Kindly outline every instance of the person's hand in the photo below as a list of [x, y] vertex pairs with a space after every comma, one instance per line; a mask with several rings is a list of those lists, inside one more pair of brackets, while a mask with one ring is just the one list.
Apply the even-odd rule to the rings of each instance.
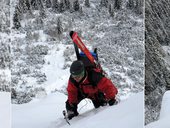
[[108, 102], [110, 106], [117, 104], [117, 102], [115, 98], [111, 99], [108, 101]]
[[75, 116], [74, 111], [69, 111], [71, 110], [67, 111], [68, 117], [69, 121], [70, 120]]

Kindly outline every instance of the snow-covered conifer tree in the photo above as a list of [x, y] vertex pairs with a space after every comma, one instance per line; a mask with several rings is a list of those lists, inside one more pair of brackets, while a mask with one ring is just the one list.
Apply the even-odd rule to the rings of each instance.
[[13, 18], [13, 22], [14, 28], [19, 29], [21, 26], [19, 17], [20, 13], [17, 5], [15, 8], [15, 10]]
[[121, 8], [122, 0], [115, 0], [115, 9], [120, 9]]
[[61, 20], [62, 19], [58, 18], [57, 23], [57, 33], [60, 39], [61, 34], [63, 33], [63, 29]]
[[100, 6], [105, 7], [107, 8], [108, 6], [108, 0], [101, 0], [100, 2]]
[[51, 0], [45, 0], [45, 4], [46, 8], [51, 8], [52, 7], [52, 3]]
[[79, 1], [77, 0], [75, 0], [73, 4], [74, 11], [79, 11], [80, 7]]
[[111, 17], [114, 17], [114, 12], [113, 5], [111, 3], [109, 6], [109, 12]]
[[90, 3], [89, 0], [85, 0], [85, 5], [86, 7], [90, 7]]

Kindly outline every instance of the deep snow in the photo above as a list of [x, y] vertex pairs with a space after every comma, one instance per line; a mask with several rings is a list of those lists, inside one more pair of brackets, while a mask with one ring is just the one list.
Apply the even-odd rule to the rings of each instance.
[[[127, 127], [130, 128], [143, 128], [144, 122], [144, 97], [143, 92], [130, 96], [127, 100], [121, 101], [118, 105], [101, 107], [95, 110], [92, 104], [88, 99], [84, 100], [79, 104], [78, 109], [80, 115], [70, 120], [71, 125], [68, 125], [63, 118], [62, 111], [64, 110], [65, 106], [66, 95], [57, 92], [52, 94], [51, 94], [46, 97], [42, 99], [35, 99], [31, 102], [27, 104], [17, 105], [12, 105], [12, 128], [40, 128], [38, 127], [45, 128], [81, 128], [79, 127], [88, 128], [108, 128], [112, 127], [123, 128]], [[149, 124], [144, 127], [147, 128], [169, 128], [170, 124], [169, 119], [170, 121], [170, 115], [169, 117], [170, 109], [170, 91], [167, 91], [164, 95], [162, 103], [160, 118], [158, 121]], [[9, 127], [4, 127], [7, 128]]]
[[10, 118], [11, 114], [11, 104], [10, 106], [11, 100], [10, 93], [8, 92], [0, 92], [0, 128], [11, 128], [11, 116]]
[[143, 128], [144, 119], [143, 112], [144, 114], [143, 107], [143, 100], [144, 102], [143, 92], [141, 92], [132, 96], [128, 99], [121, 102], [117, 105], [113, 106], [109, 106], [101, 107], [95, 110], [92, 104], [88, 99], [84, 100], [79, 104], [78, 109], [80, 115], [70, 120], [71, 125], [69, 126], [65, 121], [63, 118], [62, 111], [64, 110], [65, 106], [65, 102], [67, 98], [64, 94], [56, 92], [56, 93], [51, 94], [46, 97], [42, 99], [35, 99], [29, 103], [28, 104], [16, 105], [12, 105], [12, 112], [13, 110], [12, 118], [12, 128], [68, 128], [66, 127], [73, 128], [81, 128], [79, 127], [88, 128], [110, 128], [110, 126], [120, 128], [126, 128], [124, 127], [133, 128]]

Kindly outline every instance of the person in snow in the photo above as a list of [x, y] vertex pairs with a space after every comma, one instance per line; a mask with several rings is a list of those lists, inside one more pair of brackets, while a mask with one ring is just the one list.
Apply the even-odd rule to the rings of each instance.
[[66, 108], [68, 115], [68, 119], [71, 119], [79, 114], [77, 111], [77, 106], [81, 100], [87, 98], [91, 99], [94, 106], [96, 108], [107, 105], [107, 103], [111, 106], [117, 103], [115, 97], [118, 92], [117, 88], [115, 86], [111, 81], [111, 80], [107, 78], [100, 72], [94, 69], [90, 70], [86, 70], [84, 65], [82, 61], [74, 61], [71, 66], [70, 69], [70, 75], [71, 73], [68, 83], [67, 90], [68, 94], [68, 98], [66, 102]]

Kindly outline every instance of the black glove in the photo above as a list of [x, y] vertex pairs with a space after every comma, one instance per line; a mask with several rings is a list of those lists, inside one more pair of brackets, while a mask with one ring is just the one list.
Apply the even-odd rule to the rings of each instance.
[[74, 116], [78, 116], [79, 113], [77, 111], [77, 104], [69, 104], [68, 100], [67, 99], [66, 104], [67, 116], [70, 121]]
[[80, 115], [79, 114], [77, 111], [74, 111], [68, 110], [67, 113], [68, 115], [67, 116], [70, 121], [73, 117]]
[[117, 101], [115, 99], [114, 97], [114, 99], [110, 99], [108, 102], [110, 106], [117, 104]]
[[105, 96], [103, 92], [99, 92], [98, 95], [98, 101], [100, 106], [106, 106], [107, 104], [107, 100], [106, 102]]
[[67, 114], [67, 116], [70, 121], [74, 116], [76, 116], [74, 112], [75, 111], [69, 111], [71, 110], [67, 111], [68, 116]]

